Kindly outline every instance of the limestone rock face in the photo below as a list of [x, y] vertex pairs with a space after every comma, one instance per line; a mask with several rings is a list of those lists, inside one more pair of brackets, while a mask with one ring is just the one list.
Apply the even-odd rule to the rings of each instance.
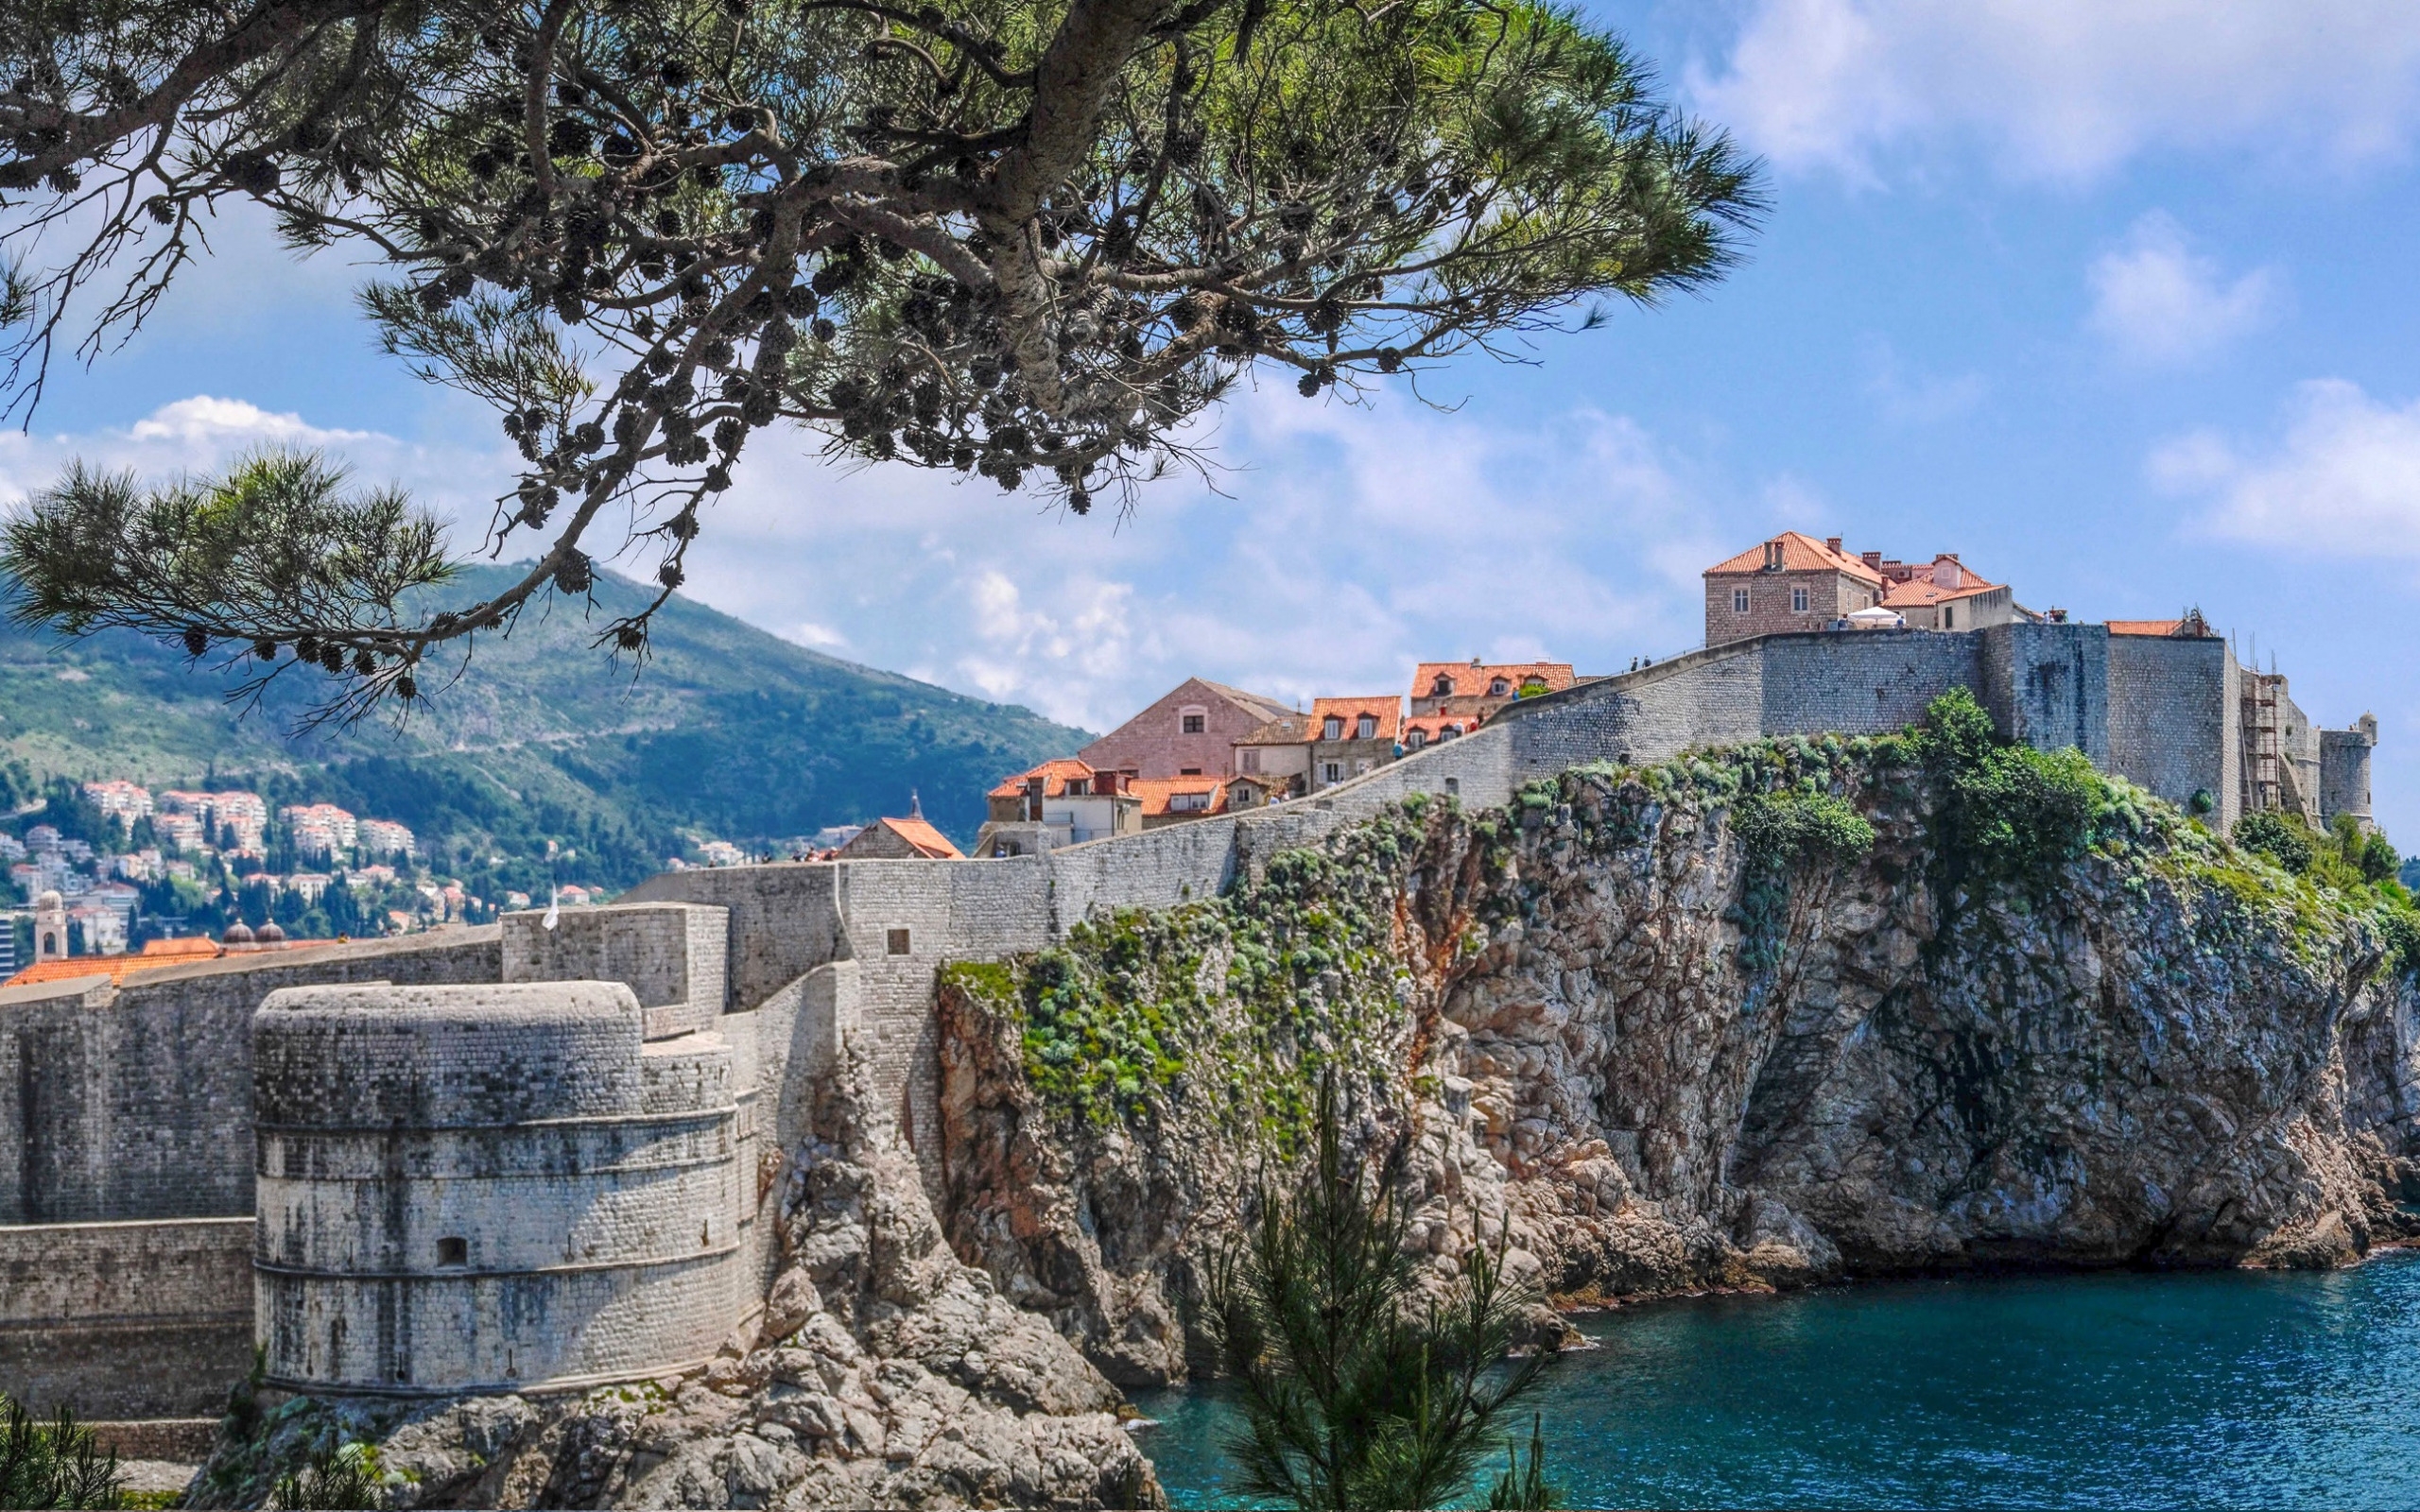
[[[1647, 790], [1626, 774], [1577, 772], [1515, 809], [1509, 822], [1429, 814], [1424, 843], [1398, 863], [1388, 949], [1399, 966], [1400, 1013], [1355, 1040], [1322, 1046], [1374, 1075], [1358, 1106], [1367, 1142], [1409, 1141], [1419, 1243], [1446, 1277], [1476, 1234], [1510, 1236], [1514, 1261], [1566, 1307], [1711, 1287], [1779, 1287], [1852, 1275], [2014, 1265], [2340, 1265], [2411, 1228], [2396, 1205], [2420, 1173], [2420, 1001], [2358, 912], [2325, 902], [2265, 903], [2210, 880], [2233, 860], [2158, 838], [2107, 847], [2028, 883], [1963, 881], [1930, 850], [1924, 785], [1842, 782], [1880, 834], [1864, 859], [1792, 868], [1778, 906], [1750, 907], [1748, 866], [1720, 794]], [[1179, 1080], [1142, 1118], [1102, 1126], [1045, 1105], [1024, 1074], [1014, 1013], [945, 992], [943, 1062], [950, 1237], [1010, 1297], [1048, 1315], [1112, 1378], [1135, 1383], [1183, 1375], [1181, 1307], [1259, 1159], [1253, 1139]], [[1201, 1012], [1245, 1012], [1214, 997]]]
[[1157, 1507], [1166, 1503], [1151, 1469], [1115, 1414], [1124, 1398], [1046, 1321], [1004, 1299], [986, 1274], [959, 1263], [945, 1245], [911, 1160], [869, 1127], [861, 1069], [840, 1079], [818, 1109], [825, 1139], [797, 1154], [786, 1208], [785, 1260], [758, 1327], [729, 1341], [711, 1366], [686, 1377], [562, 1399], [481, 1397], [415, 1407], [368, 1399], [289, 1399], [226, 1437], [196, 1484], [203, 1505], [257, 1505], [276, 1470], [332, 1442], [372, 1444], [394, 1506], [856, 1507]]

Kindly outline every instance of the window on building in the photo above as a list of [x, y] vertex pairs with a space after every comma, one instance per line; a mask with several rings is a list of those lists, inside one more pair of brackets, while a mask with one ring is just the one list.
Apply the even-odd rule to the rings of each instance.
[[887, 954], [893, 955], [906, 955], [911, 954], [911, 934], [908, 928], [893, 928], [887, 931]]
[[1414, 727], [1406, 733], [1405, 742], [1408, 748], [1414, 750], [1422, 748], [1426, 739], [1426, 730]]
[[1342, 738], [1343, 720], [1340, 715], [1329, 715], [1324, 718], [1322, 724], [1322, 739], [1328, 741], [1335, 741]]
[[1168, 806], [1170, 812], [1201, 812], [1209, 809], [1212, 795], [1206, 792], [1174, 794], [1170, 796]]
[[1322, 763], [1322, 782], [1332, 783], [1341, 780], [1341, 767], [1340, 763]]
[[1944, 629], [1954, 628], [1954, 607], [1945, 605], [1942, 611], [1942, 625]]
[[1374, 714], [1365, 713], [1357, 716], [1356, 728], [1356, 739], [1368, 740], [1375, 738], [1377, 733], [1377, 717]]
[[439, 1266], [449, 1267], [467, 1266], [467, 1238], [456, 1236], [440, 1237], [437, 1243], [437, 1259]]
[[1793, 612], [1803, 613], [1809, 610], [1809, 593], [1805, 587], [1791, 589], [1791, 605]]
[[1202, 775], [1201, 768], [1198, 767], [1181, 767], [1179, 775], [1190, 777]]
[[1256, 748], [1247, 747], [1238, 752], [1238, 768], [1240, 772], [1255, 774], [1261, 771], [1261, 752]]
[[1435, 697], [1450, 696], [1454, 692], [1454, 686], [1449, 677], [1441, 674], [1434, 679], [1430, 690], [1430, 696]]
[[1749, 612], [1750, 605], [1750, 597], [1749, 591], [1743, 588], [1736, 588], [1732, 593], [1732, 604], [1733, 611], [1737, 614], [1745, 614]]
[[1509, 696], [1511, 692], [1511, 686], [1508, 679], [1499, 677], [1492, 679], [1489, 685], [1489, 696], [1501, 697]]
[[1197, 734], [1205, 732], [1206, 713], [1199, 712], [1185, 712], [1181, 716], [1181, 733]]
[[1089, 781], [1085, 779], [1071, 779], [1066, 780], [1064, 786], [1064, 795], [1070, 797], [1089, 796]]
[[1462, 732], [1459, 725], [1448, 724], [1441, 727], [1437, 738], [1441, 741], [1450, 740], [1458, 737]]

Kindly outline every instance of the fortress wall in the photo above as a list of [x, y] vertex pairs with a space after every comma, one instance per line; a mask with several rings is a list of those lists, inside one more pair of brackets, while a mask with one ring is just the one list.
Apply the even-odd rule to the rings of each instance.
[[498, 971], [497, 933], [493, 928], [245, 955], [144, 972], [116, 990], [78, 991], [66, 981], [0, 991], [0, 1221], [58, 1222], [248, 1215], [252, 1211], [251, 1014], [270, 991], [289, 985], [388, 979], [408, 983], [493, 980]]
[[1985, 647], [1992, 631], [1910, 631], [1828, 632], [1775, 638], [1765, 644], [1764, 696], [1759, 733], [1764, 735], [1876, 734], [1894, 732], [1921, 720], [1932, 701], [1954, 687], [1968, 686], [1988, 706]]
[[2374, 743], [2365, 732], [2355, 730], [2325, 730], [2321, 734], [2320, 791], [2323, 812], [2331, 817], [2338, 813], [2350, 814], [2367, 822], [2371, 817], [2371, 770]]
[[501, 980], [510, 983], [581, 980], [618, 981], [631, 988], [648, 1015], [648, 1035], [654, 1038], [711, 1027], [728, 1007], [729, 912], [724, 908], [695, 903], [615, 904], [559, 912], [553, 928], [547, 927], [544, 911], [528, 910], [501, 917]]
[[828, 863], [780, 863], [723, 868], [694, 868], [659, 874], [622, 894], [615, 906], [647, 902], [689, 902], [727, 909], [727, 1005], [735, 1011], [753, 1008], [815, 967], [846, 955], [838, 896], [839, 868]]
[[255, 1017], [257, 1190], [255, 1321], [271, 1382], [293, 1388], [402, 1394], [562, 1389], [682, 1369], [707, 1358], [746, 1309], [732, 1050], [715, 1034], [644, 1042], [645, 1010], [620, 983], [562, 983], [440, 988], [302, 988], [271, 995]]
[[[2116, 635], [2108, 640], [2108, 768], [2189, 813], [2195, 793], [2205, 791], [2224, 808], [2238, 778], [2230, 754], [2238, 714], [2228, 675], [2234, 660], [2224, 640]], [[2216, 809], [2204, 818], [2214, 826], [2226, 821]]]
[[214, 1417], [223, 1409], [228, 1388], [249, 1369], [252, 1354], [252, 1218], [246, 1217], [0, 1227], [0, 1387], [43, 1414], [62, 1403], [92, 1419]]
[[2103, 770], [2110, 766], [2108, 632], [2102, 624], [2014, 624], [1996, 625], [1981, 630], [1981, 680], [1977, 690], [2005, 737], [2046, 750], [2077, 747]]

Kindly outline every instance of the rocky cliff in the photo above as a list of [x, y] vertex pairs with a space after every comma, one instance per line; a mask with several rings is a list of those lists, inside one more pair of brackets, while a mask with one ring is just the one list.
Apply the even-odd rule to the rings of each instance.
[[[1927, 760], [1918, 738], [1772, 742], [1644, 771], [1588, 767], [1526, 790], [1510, 811], [1473, 815], [1418, 802], [1275, 864], [1219, 902], [1094, 921], [1059, 952], [945, 977], [946, 1225], [955, 1248], [1127, 1384], [1173, 1380], [1185, 1370], [1184, 1301], [1249, 1186], [1299, 1130], [1305, 1089], [1322, 1064], [1348, 1073], [1364, 1140], [1410, 1140], [1423, 1237], [1445, 1274], [1473, 1233], [1510, 1221], [1517, 1263], [1566, 1305], [1717, 1286], [1779, 1286], [1843, 1276], [1996, 1265], [2341, 1264], [2405, 1230], [2420, 1054], [2400, 899], [2288, 874], [2123, 785], [2087, 773], [1972, 783]], [[1848, 843], [1792, 846], [1768, 822], [1777, 802], [1827, 805]]]

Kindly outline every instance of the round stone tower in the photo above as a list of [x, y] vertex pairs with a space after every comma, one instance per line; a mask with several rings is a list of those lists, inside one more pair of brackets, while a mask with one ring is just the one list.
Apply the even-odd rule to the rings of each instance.
[[708, 1359], [742, 1314], [735, 1111], [728, 1043], [707, 1033], [642, 1044], [644, 1012], [627, 986], [591, 981], [494, 986], [292, 988], [271, 993], [252, 1021], [257, 1155], [256, 1328], [271, 1383], [312, 1391], [406, 1395], [568, 1389], [660, 1374]]

